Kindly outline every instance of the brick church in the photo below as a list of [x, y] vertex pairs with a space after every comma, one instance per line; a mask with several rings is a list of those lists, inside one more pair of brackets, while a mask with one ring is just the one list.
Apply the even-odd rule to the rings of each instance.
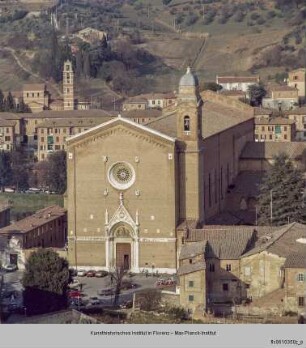
[[201, 228], [208, 219], [223, 211], [228, 188], [239, 172], [239, 156], [247, 141], [252, 141], [254, 124], [253, 113], [248, 106], [209, 91], [199, 93], [197, 78], [188, 67], [186, 74], [182, 76], [179, 82], [178, 101], [175, 107], [163, 110], [163, 115], [143, 125], [119, 116], [68, 139], [67, 157], [68, 165], [68, 188], [67, 192], [69, 259], [70, 264], [81, 268], [110, 270], [119, 265], [134, 272], [146, 269], [162, 272], [176, 273], [181, 242], [178, 232], [184, 228]]

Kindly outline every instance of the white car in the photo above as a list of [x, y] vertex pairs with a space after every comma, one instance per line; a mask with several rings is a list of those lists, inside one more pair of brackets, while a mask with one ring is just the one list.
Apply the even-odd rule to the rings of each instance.
[[84, 270], [79, 270], [78, 269], [77, 276], [84, 277], [86, 275], [86, 271]]

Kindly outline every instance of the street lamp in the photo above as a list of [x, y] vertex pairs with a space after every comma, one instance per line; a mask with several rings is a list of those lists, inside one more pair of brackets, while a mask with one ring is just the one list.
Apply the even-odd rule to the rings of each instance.
[[270, 193], [270, 217], [271, 227], [273, 223], [273, 191], [271, 188]]

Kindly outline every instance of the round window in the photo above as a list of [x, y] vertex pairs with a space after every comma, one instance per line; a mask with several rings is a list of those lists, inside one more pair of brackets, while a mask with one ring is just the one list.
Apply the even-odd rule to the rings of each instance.
[[120, 162], [113, 164], [110, 168], [108, 174], [108, 178], [111, 185], [117, 189], [123, 190], [127, 189], [132, 186], [135, 180], [135, 172], [132, 166], [129, 164], [125, 162]]

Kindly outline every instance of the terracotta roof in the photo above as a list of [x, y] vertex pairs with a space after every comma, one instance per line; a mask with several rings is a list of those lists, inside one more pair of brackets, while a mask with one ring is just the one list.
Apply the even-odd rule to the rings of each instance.
[[140, 97], [139, 97], [135, 96], [137, 97], [132, 97], [127, 100], [123, 102], [123, 104], [136, 103], [136, 104], [139, 103], [143, 103], [147, 104], [148, 103], [147, 99]]
[[267, 239], [263, 239], [258, 241], [256, 247], [251, 250], [242, 256], [249, 256], [266, 250], [267, 251], [272, 254], [275, 254], [281, 257], [287, 258], [290, 254], [294, 253], [298, 253], [302, 250], [304, 250], [304, 254], [306, 258], [306, 245], [301, 243], [297, 242], [297, 239], [302, 238], [306, 238], [306, 226], [298, 223], [294, 223], [281, 227], [267, 236]]
[[[0, 119], [13, 120], [19, 120], [23, 118], [23, 115], [25, 115], [25, 113], [16, 113], [4, 112], [0, 112]], [[31, 113], [26, 113], [29, 114]], [[32, 116], [32, 113], [31, 114]]]
[[218, 84], [223, 83], [258, 83], [259, 81], [259, 76], [217, 76], [217, 82]]
[[16, 121], [13, 121], [4, 119], [0, 119], [0, 127], [14, 127], [16, 125]]
[[247, 142], [241, 154], [240, 159], [272, 159], [276, 155], [282, 153], [286, 153], [290, 158], [295, 159], [299, 159], [306, 154], [306, 142]]
[[24, 84], [23, 87], [23, 91], [38, 91], [45, 90], [46, 86], [45, 84], [36, 84], [32, 83], [34, 84]]
[[268, 87], [269, 90], [273, 92], [276, 91], [298, 91], [297, 88], [285, 85], [281, 85], [273, 84]]
[[205, 239], [204, 241], [192, 243], [186, 243], [182, 246], [179, 258], [181, 260], [189, 258], [192, 258], [198, 255], [204, 254], [207, 242]]
[[162, 111], [157, 109], [146, 109], [144, 110], [136, 110], [122, 111], [121, 114], [123, 117], [130, 118], [156, 118], [161, 116], [162, 115]]
[[242, 96], [240, 97], [246, 96], [246, 92], [245, 92], [241, 90], [221, 90], [220, 93], [227, 96]]
[[177, 272], [178, 276], [181, 276], [185, 274], [192, 273], [198, 271], [204, 270], [206, 269], [206, 265], [204, 261], [202, 262], [196, 262], [198, 263], [184, 265], [179, 267]]
[[267, 119], [261, 118], [255, 118], [255, 124], [258, 125], [290, 125], [295, 123], [295, 121], [287, 118], [281, 117], [276, 117], [274, 118]]
[[111, 117], [105, 117], [101, 118], [79, 118], [57, 119], [47, 119], [36, 126], [36, 128], [57, 127], [93, 127], [98, 125], [111, 119], [113, 118]]
[[36, 119], [43, 118], [41, 119], [58, 118], [87, 118], [100, 117], [102, 118], [106, 116], [114, 116], [112, 117], [118, 116], [118, 112], [110, 112], [106, 110], [100, 109], [91, 109], [89, 110], [68, 110], [64, 111], [48, 110], [43, 111], [33, 114], [31, 113], [25, 114], [24, 118], [32, 118]]
[[300, 107], [295, 109], [284, 112], [285, 115], [305, 115], [306, 117], [306, 106], [302, 107]]
[[254, 107], [254, 114], [257, 115], [271, 115], [273, 114], [273, 110], [267, 108], [259, 107]]
[[37, 227], [41, 226], [57, 218], [65, 215], [67, 211], [63, 208], [57, 205], [53, 205], [38, 211], [34, 214], [16, 222], [15, 223], [0, 229], [0, 234], [13, 234], [26, 233], [32, 230]]
[[306, 269], [306, 245], [304, 245], [304, 248], [299, 251], [295, 253], [290, 254], [286, 259], [285, 263], [284, 264], [284, 268], [302, 268]]
[[251, 248], [255, 241], [256, 234], [253, 226], [253, 229], [247, 228], [235, 228], [235, 226], [225, 227], [221, 228], [206, 228], [198, 230], [193, 230], [189, 231], [189, 237], [185, 240], [189, 242], [194, 241], [207, 241], [207, 247], [205, 253], [206, 257], [215, 257], [221, 259], [237, 259], [247, 251]]

